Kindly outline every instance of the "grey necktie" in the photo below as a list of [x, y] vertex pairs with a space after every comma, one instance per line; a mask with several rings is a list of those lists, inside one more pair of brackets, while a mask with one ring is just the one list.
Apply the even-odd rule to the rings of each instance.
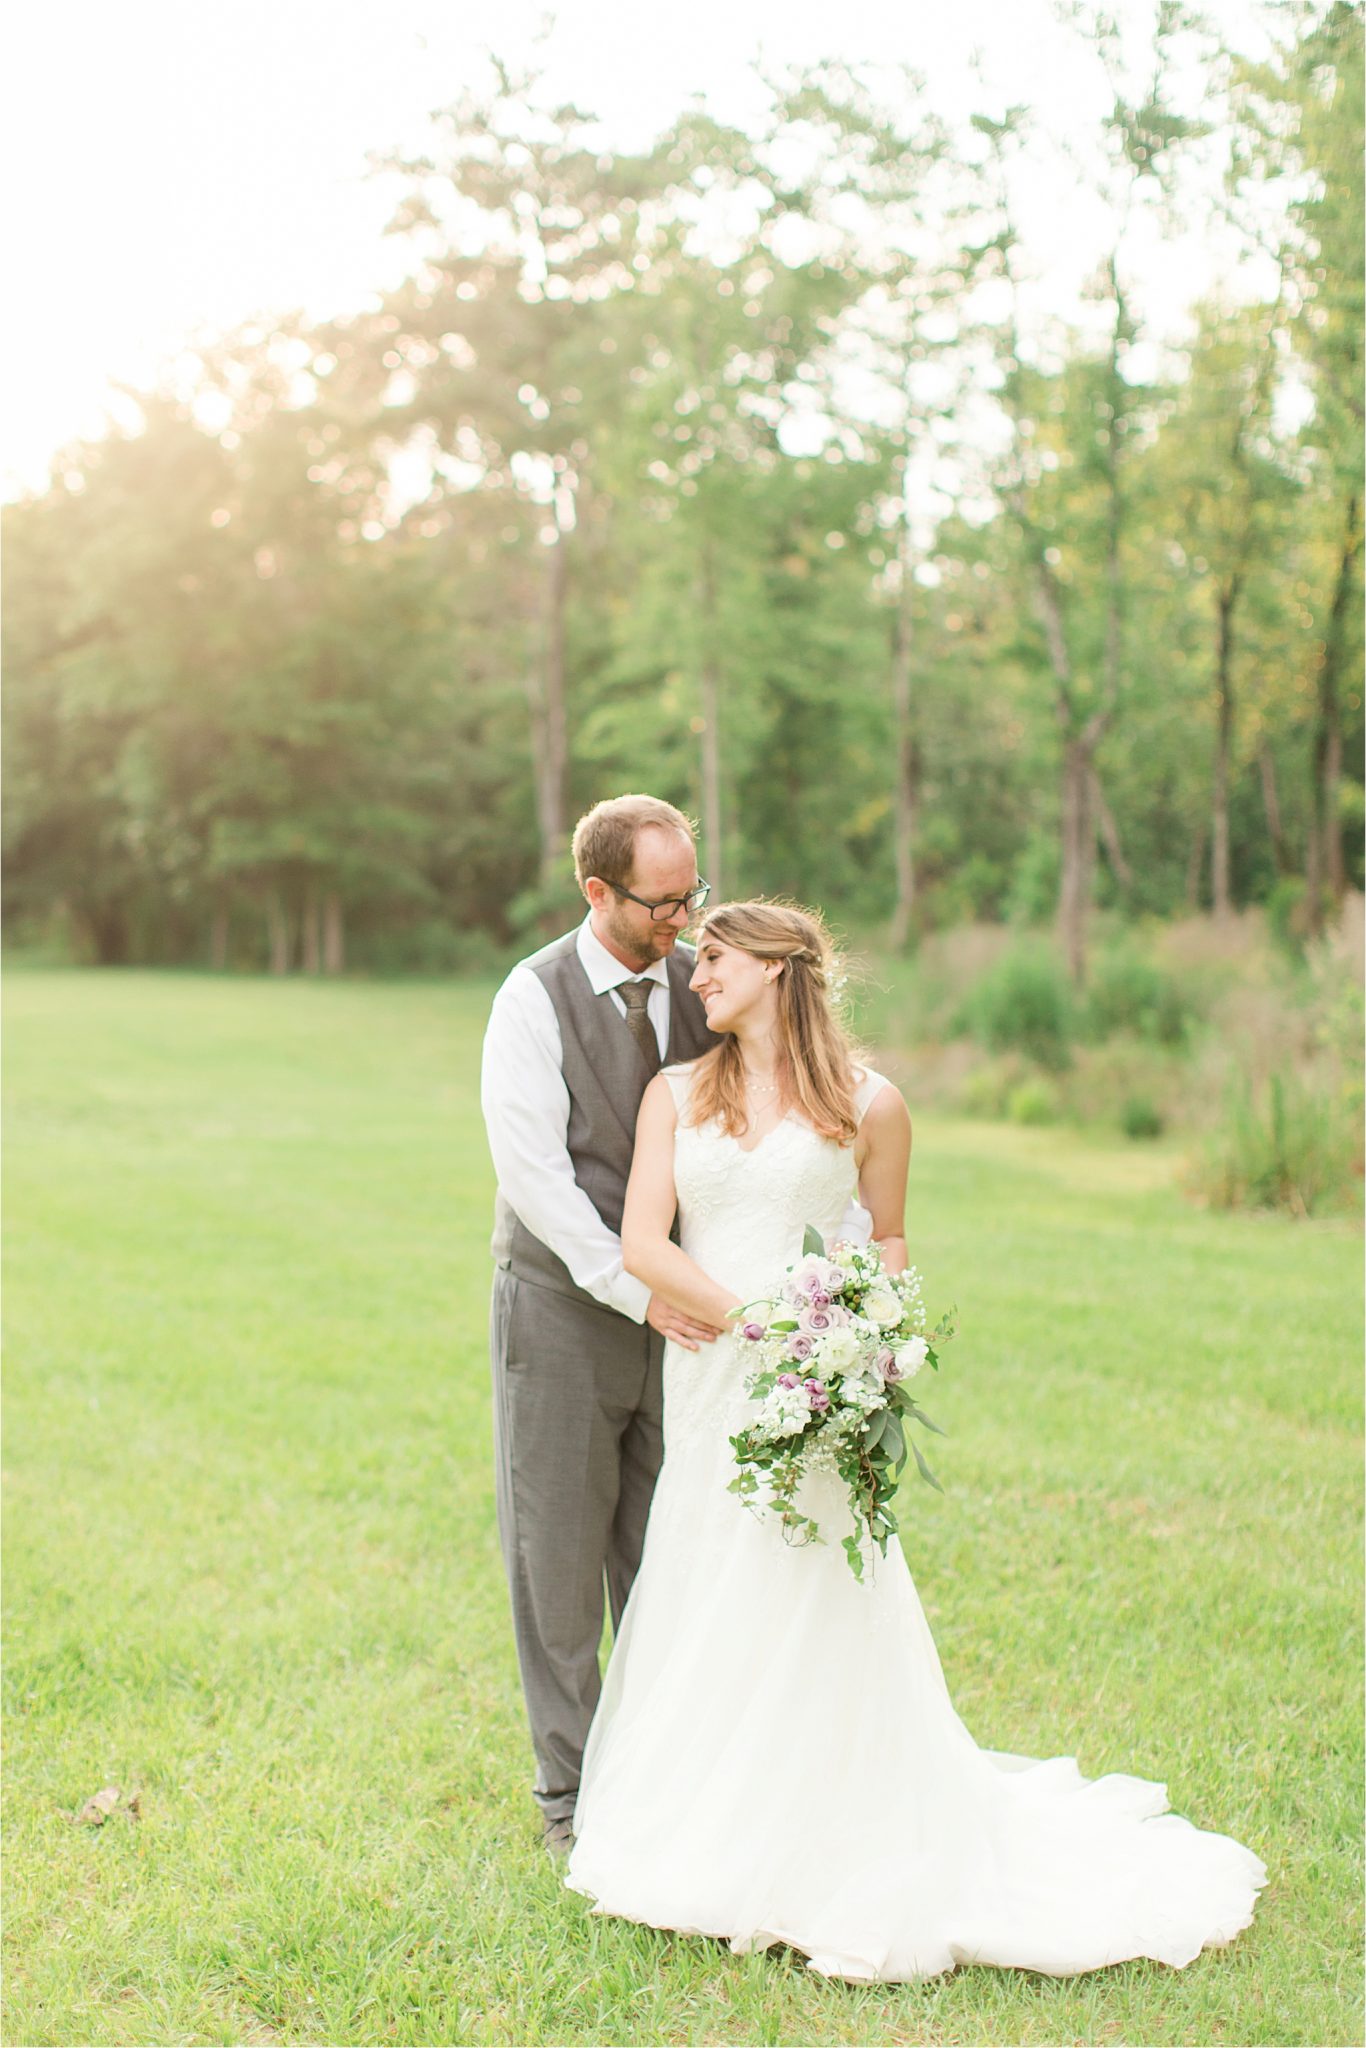
[[657, 1037], [648, 1015], [648, 1006], [652, 983], [644, 980], [632, 980], [619, 985], [618, 992], [626, 1005], [626, 1021], [652, 1075], [659, 1070], [660, 1060]]

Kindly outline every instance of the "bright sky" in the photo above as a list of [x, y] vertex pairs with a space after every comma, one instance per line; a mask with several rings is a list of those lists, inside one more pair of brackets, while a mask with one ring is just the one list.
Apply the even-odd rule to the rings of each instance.
[[[100, 431], [116, 381], [147, 384], [191, 337], [296, 306], [320, 314], [353, 306], [395, 276], [403, 258], [382, 236], [389, 198], [366, 174], [367, 151], [421, 143], [425, 115], [477, 76], [486, 45], [514, 61], [527, 53], [546, 10], [522, 0], [477, 7], [434, 0], [62, 0], [25, 10], [10, 31], [2, 128], [9, 206], [10, 311], [0, 348], [7, 488], [41, 485], [50, 455], [67, 439]], [[662, 8], [631, 0], [561, 0], [545, 50], [555, 88], [602, 118], [622, 144], [644, 141], [696, 93], [722, 118], [743, 120], [756, 92], [746, 67], [760, 53], [770, 66], [843, 59], [909, 62], [927, 75], [936, 103], [949, 118], [1018, 101], [1034, 107], [1049, 135], [1076, 129], [1104, 104], [1100, 72], [1047, 0], [697, 0]], [[1094, 258], [1073, 172], [1042, 165], [1020, 184], [1020, 215], [1046, 304], [1068, 315]], [[1185, 306], [1208, 287], [1223, 258], [1192, 239], [1140, 254], [1144, 306], [1159, 336], [1178, 333]], [[1261, 48], [1257, 0], [1206, 0], [1206, 8], [1242, 48]], [[1111, 0], [1112, 9], [1137, 37], [1151, 18], [1151, 0]]]

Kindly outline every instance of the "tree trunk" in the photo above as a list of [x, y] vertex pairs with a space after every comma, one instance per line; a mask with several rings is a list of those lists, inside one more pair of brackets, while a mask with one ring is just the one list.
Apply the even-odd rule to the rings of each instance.
[[1109, 363], [1109, 412], [1104, 439], [1107, 492], [1106, 545], [1106, 619], [1101, 720], [1107, 724], [1118, 706], [1123, 676], [1124, 593], [1121, 552], [1123, 524], [1127, 508], [1122, 480], [1119, 429], [1125, 388], [1122, 373], [1122, 350], [1129, 331], [1127, 300], [1121, 285], [1116, 254], [1110, 254], [1109, 271], [1115, 308]]
[[1216, 724], [1213, 773], [1212, 836], [1212, 891], [1214, 916], [1226, 921], [1231, 914], [1229, 803], [1230, 761], [1233, 718], [1232, 652], [1233, 640], [1233, 618], [1242, 577], [1235, 576], [1219, 586], [1217, 594], [1217, 640], [1215, 692]]
[[699, 681], [699, 754], [702, 839], [707, 878], [711, 885], [713, 902], [725, 899], [723, 818], [721, 779], [721, 678], [718, 654], [719, 640], [718, 610], [714, 560], [710, 541], [705, 542], [702, 553], [698, 595], [701, 618]]
[[916, 757], [912, 697], [912, 668], [914, 637], [910, 548], [906, 545], [903, 507], [903, 541], [900, 551], [900, 581], [894, 625], [891, 673], [893, 728], [893, 841], [896, 895], [888, 937], [893, 950], [903, 950], [910, 936], [915, 904], [915, 843], [917, 819]]
[[1185, 895], [1187, 907], [1190, 913], [1197, 914], [1201, 906], [1201, 884], [1207, 839], [1207, 825], [1202, 821], [1198, 826], [1192, 841], [1186, 869], [1185, 886]]
[[84, 908], [83, 917], [90, 939], [96, 964], [103, 966], [125, 965], [128, 961], [130, 948], [128, 916], [120, 903], [108, 903]]
[[1132, 885], [1133, 875], [1123, 851], [1117, 826], [1105, 796], [1100, 776], [1092, 763], [1090, 799], [1099, 835], [1116, 881], [1121, 888], [1127, 891]]
[[1091, 893], [1094, 829], [1091, 805], [1092, 775], [1092, 751], [1083, 735], [1072, 734], [1064, 742], [1061, 790], [1061, 877], [1058, 914], [1059, 931], [1072, 980], [1080, 987], [1085, 980], [1087, 924]]
[[1278, 876], [1285, 876], [1290, 870], [1278, 797], [1274, 757], [1269, 743], [1263, 738], [1259, 751], [1259, 767], [1265, 814]]
[[278, 893], [273, 890], [267, 898], [266, 911], [270, 963], [269, 970], [272, 975], [286, 975], [290, 971], [291, 951], [289, 923]]
[[319, 971], [321, 951], [318, 903], [313, 891], [309, 890], [306, 894], [301, 917], [301, 931], [302, 971], [307, 975], [316, 975]]
[[1108, 411], [1103, 440], [1106, 483], [1105, 630], [1100, 704], [1078, 731], [1075, 727], [1076, 711], [1063, 644], [1060, 600], [1045, 561], [1040, 573], [1046, 608], [1054, 614], [1050, 640], [1064, 650], [1063, 666], [1054, 653], [1054, 666], [1059, 692], [1055, 712], [1065, 735], [1062, 780], [1062, 864], [1058, 923], [1072, 979], [1079, 988], [1085, 982], [1087, 934], [1095, 847], [1094, 795], [1097, 790], [1094, 754], [1117, 709], [1123, 681], [1123, 580], [1121, 547], [1126, 508], [1120, 467], [1119, 422], [1124, 389], [1120, 361], [1129, 330], [1127, 303], [1119, 277], [1117, 259], [1112, 253], [1108, 267], [1115, 307], [1110, 353]]
[[341, 898], [336, 891], [326, 893], [323, 902], [323, 926], [322, 937], [324, 974], [332, 976], [344, 973], [345, 958], [344, 941], [344, 918]]
[[230, 924], [228, 903], [221, 901], [214, 906], [211, 922], [210, 945], [211, 967], [213, 971], [222, 972], [227, 968]]
[[1331, 608], [1319, 668], [1314, 734], [1308, 905], [1311, 928], [1317, 934], [1322, 928], [1327, 898], [1336, 908], [1346, 890], [1338, 796], [1342, 759], [1340, 684], [1347, 612], [1352, 593], [1355, 566], [1362, 542], [1359, 497], [1352, 491], [1347, 502], [1345, 526]]
[[531, 711], [532, 743], [538, 847], [538, 880], [542, 891], [551, 892], [559, 878], [559, 865], [566, 836], [567, 717], [565, 703], [565, 607], [567, 576], [567, 540], [563, 529], [545, 552], [539, 648], [527, 676], [527, 692]]
[[1059, 591], [1044, 557], [1037, 564], [1039, 604], [1055, 680], [1055, 717], [1062, 743], [1060, 799], [1060, 881], [1057, 922], [1071, 978], [1080, 987], [1085, 981], [1087, 928], [1091, 898], [1096, 826], [1094, 799], [1099, 787], [1094, 755], [1108, 723], [1108, 712], [1103, 708], [1076, 729], [1070, 665]]

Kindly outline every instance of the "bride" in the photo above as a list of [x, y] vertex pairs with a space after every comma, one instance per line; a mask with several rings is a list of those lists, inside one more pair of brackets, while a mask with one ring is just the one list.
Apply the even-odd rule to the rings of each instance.
[[[728, 1940], [737, 1952], [787, 1942], [822, 1973], [855, 1981], [914, 1980], [972, 1961], [1068, 1976], [1143, 1955], [1178, 1967], [1247, 1927], [1266, 1869], [1248, 1848], [1169, 1813], [1163, 1785], [1122, 1774], [1087, 1781], [1070, 1757], [1039, 1761], [980, 1749], [954, 1711], [919, 1598], [897, 1542], [855, 1579], [838, 1542], [790, 1547], [774, 1518], [750, 1515], [727, 1486], [734, 1473], [729, 1437], [753, 1417], [735, 1341], [726, 1336], [703, 1354], [670, 1345], [665, 1356], [665, 1452], [642, 1557], [588, 1741], [567, 1882], [608, 1915]], [[722, 906], [704, 924], [693, 983], [723, 1044], [694, 1064], [658, 1074], [642, 1101], [622, 1236], [626, 1267], [688, 1314], [715, 1325], [777, 1283], [812, 1225], [833, 1241], [854, 1199], [864, 1206], [889, 1269], [906, 1265], [903, 1212], [911, 1135], [905, 1104], [892, 1084], [855, 1064], [829, 1004], [829, 940], [813, 915], [759, 902]], [[833, 1474], [814, 1473], [801, 1503], [836, 1540], [848, 1522], [843, 1487]]]

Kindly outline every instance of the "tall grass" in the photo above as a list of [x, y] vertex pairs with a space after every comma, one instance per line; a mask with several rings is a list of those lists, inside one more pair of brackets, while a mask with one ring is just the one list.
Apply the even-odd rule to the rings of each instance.
[[1224, 1115], [1205, 1145], [1191, 1177], [1193, 1187], [1217, 1208], [1285, 1209], [1299, 1217], [1313, 1216], [1326, 1206], [1341, 1207], [1344, 1193], [1353, 1181], [1356, 1135], [1337, 1094], [1276, 1072], [1259, 1093], [1241, 1076], [1231, 1086]]

